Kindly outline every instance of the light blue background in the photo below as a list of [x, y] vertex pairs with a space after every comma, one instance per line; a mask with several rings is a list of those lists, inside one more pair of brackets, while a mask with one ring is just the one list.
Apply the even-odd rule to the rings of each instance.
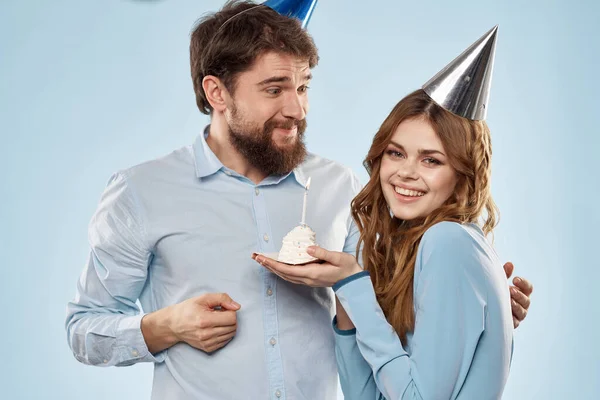
[[[593, 252], [599, 244], [595, 226], [600, 225], [597, 128], [600, 15], [598, 2], [435, 0], [421, 2], [382, 0], [367, 1], [321, 0], [309, 27], [320, 49], [321, 62], [314, 72], [307, 139], [310, 150], [350, 166], [366, 180], [360, 163], [378, 126], [399, 99], [423, 83], [493, 25], [500, 24], [498, 45], [488, 121], [492, 129], [494, 150], [493, 192], [503, 215], [494, 242], [503, 259], [515, 262], [517, 270], [536, 284], [529, 318], [517, 331], [511, 375], [505, 393], [505, 399], [594, 399], [600, 397], [600, 347], [598, 343], [599, 263]], [[188, 65], [189, 30], [202, 13], [220, 8], [222, 1], [176, 0], [141, 2], [110, 0], [0, 0], [0, 269], [1, 328], [0, 399], [149, 399], [151, 365], [106, 369], [83, 366], [75, 361], [66, 344], [64, 326], [65, 304], [74, 294], [76, 281], [87, 255], [86, 227], [111, 172], [150, 159], [192, 142], [208, 120], [195, 107]]]

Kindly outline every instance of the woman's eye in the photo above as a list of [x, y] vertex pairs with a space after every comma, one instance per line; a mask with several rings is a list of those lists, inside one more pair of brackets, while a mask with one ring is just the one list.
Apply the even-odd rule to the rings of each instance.
[[395, 158], [399, 158], [403, 157], [403, 154], [400, 152], [396, 150], [390, 149], [391, 150], [387, 150], [386, 153], [387, 154], [392, 157]]
[[426, 164], [433, 165], [441, 165], [442, 163], [436, 159], [432, 158], [427, 158], [423, 160]]

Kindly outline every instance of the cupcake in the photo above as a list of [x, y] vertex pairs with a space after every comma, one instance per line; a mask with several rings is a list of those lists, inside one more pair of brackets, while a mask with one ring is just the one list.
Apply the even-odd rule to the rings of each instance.
[[290, 264], [305, 264], [317, 260], [316, 258], [309, 255], [306, 251], [309, 246], [316, 246], [316, 234], [307, 224], [302, 224], [293, 229], [283, 238], [281, 250], [279, 251], [277, 259], [280, 262]]

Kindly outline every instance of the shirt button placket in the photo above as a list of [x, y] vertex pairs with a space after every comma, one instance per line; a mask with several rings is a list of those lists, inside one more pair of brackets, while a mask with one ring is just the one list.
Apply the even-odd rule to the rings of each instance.
[[[285, 399], [285, 389], [283, 377], [283, 368], [280, 350], [278, 345], [278, 335], [277, 304], [276, 297], [277, 283], [276, 276], [270, 273], [259, 265], [263, 286], [263, 331], [265, 336], [266, 366], [268, 373], [269, 386], [272, 399]], [[256, 218], [256, 227], [259, 241], [258, 245], [261, 252], [273, 252], [279, 250], [275, 248], [276, 244], [272, 239], [272, 233], [268, 216], [268, 211], [265, 199], [265, 188], [260, 188], [255, 186], [251, 194]]]

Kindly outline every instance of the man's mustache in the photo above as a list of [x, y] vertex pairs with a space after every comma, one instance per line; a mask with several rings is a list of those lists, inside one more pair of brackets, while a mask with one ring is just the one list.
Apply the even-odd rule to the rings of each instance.
[[272, 120], [267, 123], [267, 127], [270, 131], [276, 128], [284, 129], [289, 130], [293, 129], [295, 127], [300, 128], [304, 123], [305, 125], [305, 120], [290, 119], [286, 119], [288, 120], [280, 121]]

